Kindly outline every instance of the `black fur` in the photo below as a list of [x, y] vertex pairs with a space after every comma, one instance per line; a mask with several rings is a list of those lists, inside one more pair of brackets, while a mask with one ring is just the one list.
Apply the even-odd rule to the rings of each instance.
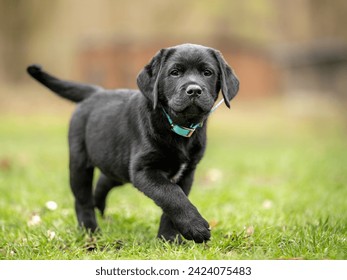
[[[218, 93], [221, 89], [225, 103], [229, 107], [229, 101], [237, 94], [239, 82], [219, 52], [213, 49], [197, 45], [185, 44], [159, 51], [147, 66], [138, 74], [137, 82], [140, 90], [106, 90], [99, 87], [60, 80], [43, 71], [38, 65], [28, 66], [28, 73], [60, 96], [79, 103], [71, 119], [69, 131], [70, 173], [70, 185], [75, 198], [75, 207], [79, 225], [94, 232], [98, 227], [95, 216], [94, 206], [104, 213], [107, 194], [114, 187], [130, 182], [162, 208], [163, 212], [158, 233], [158, 237], [171, 241], [181, 239], [180, 235], [196, 242], [204, 242], [210, 239], [209, 223], [202, 217], [196, 208], [188, 199], [196, 167], [203, 155], [206, 144], [206, 122], [210, 111], [218, 97]], [[172, 132], [168, 121], [164, 114], [163, 109], [169, 114], [175, 124], [188, 127], [191, 123], [204, 122], [204, 126], [197, 129], [189, 139]], [[92, 181], [95, 166], [102, 171], [93, 195]], [[195, 85], [201, 88], [200, 94], [186, 94], [188, 85]]]

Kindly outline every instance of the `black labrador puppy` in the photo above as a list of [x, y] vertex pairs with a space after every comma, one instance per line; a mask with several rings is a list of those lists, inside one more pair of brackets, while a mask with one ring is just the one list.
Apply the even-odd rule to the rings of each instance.
[[[30, 75], [57, 94], [72, 101], [79, 103], [71, 119], [69, 130], [69, 155], [70, 185], [75, 198], [75, 208], [79, 225], [94, 232], [98, 227], [94, 210], [94, 206], [104, 214], [106, 197], [111, 188], [130, 182], [138, 189], [153, 200], [163, 210], [158, 233], [158, 237], [168, 241], [181, 240], [181, 234], [185, 238], [200, 243], [210, 240], [210, 229], [208, 224], [188, 198], [192, 184], [195, 170], [204, 153], [206, 142], [206, 122], [221, 89], [226, 106], [230, 107], [230, 100], [238, 93], [239, 81], [218, 50], [198, 45], [184, 44], [160, 50], [137, 76], [137, 83], [140, 90], [107, 90], [96, 86], [61, 80], [43, 71], [40, 66], [32, 65], [27, 68]], [[93, 194], [93, 172], [95, 167], [100, 168], [101, 174]]]

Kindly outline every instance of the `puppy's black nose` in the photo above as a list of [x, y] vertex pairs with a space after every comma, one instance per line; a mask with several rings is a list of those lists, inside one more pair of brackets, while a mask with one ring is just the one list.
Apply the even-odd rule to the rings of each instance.
[[202, 88], [200, 86], [196, 85], [189, 85], [186, 90], [186, 94], [189, 96], [193, 97], [197, 97], [201, 95], [202, 91]]

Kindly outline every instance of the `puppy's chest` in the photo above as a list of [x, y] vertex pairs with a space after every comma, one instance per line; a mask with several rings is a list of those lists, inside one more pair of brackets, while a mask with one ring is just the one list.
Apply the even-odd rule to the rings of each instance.
[[195, 145], [195, 149], [193, 149], [185, 143], [185, 145], [177, 145], [171, 149], [166, 151], [161, 154], [162, 158], [160, 166], [161, 166], [162, 170], [167, 172], [167, 178], [173, 183], [178, 183], [185, 175], [188, 168], [191, 162], [195, 162], [196, 158], [196, 149], [197, 145]]
[[179, 167], [175, 174], [172, 176], [171, 176], [170, 180], [172, 183], [176, 183], [182, 178], [183, 174], [187, 167], [187, 163], [181, 163]]

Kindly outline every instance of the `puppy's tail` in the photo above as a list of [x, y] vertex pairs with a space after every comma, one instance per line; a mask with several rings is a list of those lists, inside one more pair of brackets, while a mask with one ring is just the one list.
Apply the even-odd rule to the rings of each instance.
[[34, 64], [27, 67], [27, 71], [32, 77], [41, 83], [60, 96], [74, 102], [80, 102], [94, 94], [96, 92], [102, 90], [102, 88], [97, 86], [85, 84], [78, 83], [69, 81], [61, 80], [53, 76], [42, 70], [42, 66]]

